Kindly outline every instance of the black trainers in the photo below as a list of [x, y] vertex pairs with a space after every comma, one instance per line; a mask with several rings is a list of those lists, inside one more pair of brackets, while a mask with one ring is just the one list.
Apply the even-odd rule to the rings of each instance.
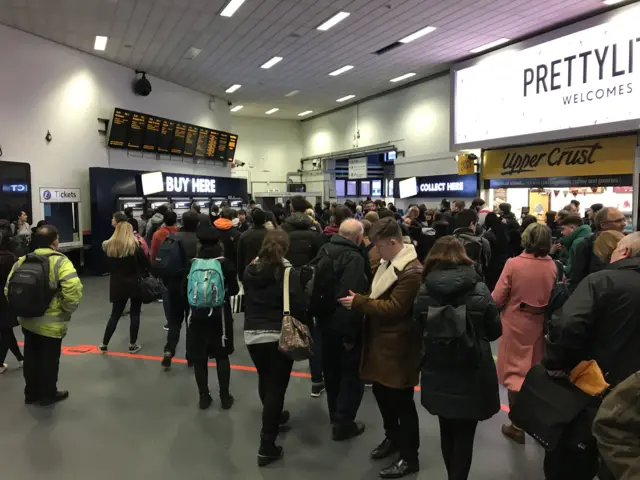
[[324, 382], [319, 382], [321, 383], [313, 383], [312, 386], [311, 393], [310, 397], [317, 398], [321, 396], [321, 395], [325, 390], [325, 386]]
[[335, 424], [332, 429], [332, 440], [337, 441], [343, 441], [360, 436], [365, 430], [365, 425], [359, 422], [352, 422], [351, 424], [341, 425]]
[[282, 458], [283, 454], [283, 446], [277, 446], [274, 444], [261, 444], [258, 453], [257, 460], [258, 466], [262, 467], [270, 464]]
[[212, 403], [212, 399], [211, 395], [209, 393], [205, 394], [201, 394], [200, 397], [199, 403], [199, 407], [201, 410], [205, 410], [209, 408], [210, 407]]
[[167, 369], [171, 368], [173, 355], [169, 352], [165, 352], [163, 358], [161, 362], [161, 366], [166, 369]]
[[397, 452], [397, 448], [396, 447], [391, 440], [385, 437], [385, 438], [370, 454], [370, 458], [374, 460], [379, 460], [384, 459], [388, 457]]
[[130, 344], [129, 349], [128, 349], [130, 354], [134, 354], [141, 350], [142, 346], [138, 344]]
[[66, 400], [69, 396], [69, 392], [67, 391], [58, 391], [53, 397], [45, 398], [40, 400], [40, 402], [39, 402], [41, 406], [48, 406]]
[[384, 479], [398, 479], [419, 471], [419, 463], [417, 460], [413, 462], [409, 462], [404, 459], [400, 458], [387, 467], [380, 470], [379, 476]]
[[221, 405], [222, 409], [227, 410], [231, 409], [234, 403], [234, 398], [231, 394], [227, 394], [229, 395], [223, 396], [221, 394]]
[[104, 344], [101, 344], [98, 348], [100, 353], [105, 354], [108, 352], [108, 346]]
[[287, 410], [283, 410], [280, 417], [279, 424], [281, 426], [285, 425], [289, 422], [290, 418], [290, 412]]

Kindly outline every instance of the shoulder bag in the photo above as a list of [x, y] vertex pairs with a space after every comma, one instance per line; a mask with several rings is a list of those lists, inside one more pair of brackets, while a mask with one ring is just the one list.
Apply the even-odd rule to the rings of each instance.
[[162, 282], [148, 273], [141, 270], [138, 259], [138, 254], [136, 251], [134, 258], [136, 268], [137, 280], [135, 291], [133, 296], [144, 304], [149, 304], [161, 298], [166, 290]]
[[308, 359], [313, 355], [312, 350], [313, 342], [308, 327], [291, 315], [290, 308], [290, 296], [289, 283], [291, 268], [285, 268], [283, 284], [283, 316], [279, 346], [280, 351], [295, 361], [300, 361]]

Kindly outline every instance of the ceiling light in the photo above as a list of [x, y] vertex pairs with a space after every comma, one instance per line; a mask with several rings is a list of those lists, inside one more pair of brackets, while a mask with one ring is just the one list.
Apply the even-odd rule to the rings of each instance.
[[231, 17], [240, 7], [245, 1], [246, 0], [230, 0], [226, 7], [224, 8], [220, 14], [221, 16], [226, 17]]
[[198, 56], [201, 52], [202, 50], [203, 49], [194, 47], [190, 47], [184, 55], [183, 58], [185, 59], [192, 60]]
[[296, 95], [301, 92], [299, 91], [301, 90], [294, 90], [290, 92], [286, 94], [285, 93], [285, 97], [291, 97]]
[[345, 66], [340, 68], [328, 74], [331, 76], [336, 76], [341, 74], [354, 68], [352, 65], [347, 65]]
[[342, 102], [349, 100], [355, 97], [355, 95], [351, 94], [353, 95], [348, 95], [344, 97], [337, 99], [336, 101], [341, 103]]
[[236, 112], [242, 109], [243, 107], [243, 105], [237, 105], [232, 108], [231, 107], [231, 112]]
[[389, 81], [394, 83], [401, 81], [412, 77], [416, 75], [416, 73], [408, 73], [392, 79]]
[[419, 38], [424, 36], [432, 32], [436, 29], [436, 27], [428, 26], [400, 40], [401, 43], [408, 43]]
[[227, 93], [232, 93], [236, 91], [241, 88], [241, 85], [237, 84], [235, 84], [231, 86], [226, 90], [224, 91]]
[[618, 3], [620, 3], [625, 0], [604, 0], [603, 4], [604, 3], [606, 5], [614, 5]]
[[343, 12], [339, 12], [328, 20], [322, 24], [318, 27], [317, 28], [318, 30], [325, 31], [331, 28], [341, 21], [348, 17], [351, 13]]
[[494, 47], [501, 45], [510, 41], [510, 39], [505, 38], [501, 38], [499, 39], [484, 45], [475, 48], [469, 51], [472, 53], [479, 53], [483, 51], [488, 50]]
[[95, 36], [94, 50], [104, 51], [106, 48], [108, 37], [104, 36]]
[[313, 113], [313, 111], [309, 110], [307, 111], [305, 111], [298, 114], [298, 116], [303, 116]]
[[261, 68], [266, 69], [268, 69], [272, 67], [284, 59], [281, 57], [276, 57], [278, 56], [274, 57], [267, 62], [261, 66]]
[[280, 110], [278, 109], [280, 108], [273, 108], [265, 112], [268, 115], [270, 115]]

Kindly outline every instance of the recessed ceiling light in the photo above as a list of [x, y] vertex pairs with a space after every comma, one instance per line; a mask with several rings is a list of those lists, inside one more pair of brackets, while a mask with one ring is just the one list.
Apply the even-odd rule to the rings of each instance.
[[299, 91], [301, 90], [294, 90], [290, 92], [286, 94], [285, 93], [285, 97], [291, 97], [296, 95], [301, 92]]
[[479, 53], [483, 51], [488, 50], [497, 46], [501, 45], [510, 41], [510, 39], [505, 38], [501, 38], [499, 39], [494, 41], [470, 50], [471, 53]]
[[436, 27], [428, 26], [414, 33], [407, 36], [400, 40], [401, 43], [408, 43], [419, 38], [424, 36], [436, 30]]
[[242, 109], [243, 107], [243, 105], [237, 105], [232, 108], [231, 107], [231, 112], [236, 112]]
[[298, 114], [298, 116], [303, 116], [313, 113], [313, 111], [309, 110], [307, 111], [305, 111]]
[[318, 27], [317, 28], [318, 30], [325, 31], [331, 28], [341, 21], [348, 17], [351, 13], [343, 12], [339, 12], [328, 20], [322, 24]]
[[183, 57], [185, 59], [192, 60], [198, 56], [201, 52], [202, 50], [203, 49], [194, 47], [190, 47], [187, 51]]
[[104, 51], [106, 48], [108, 37], [104, 36], [95, 36], [94, 50]]
[[604, 2], [603, 3], [607, 5], [614, 5], [618, 3], [620, 3], [625, 0], [604, 0]]
[[278, 109], [280, 108], [273, 108], [265, 112], [268, 115], [270, 115], [280, 110]]
[[236, 91], [241, 88], [241, 85], [237, 84], [235, 84], [229, 87], [229, 88], [224, 91], [227, 93], [232, 93]]
[[220, 14], [221, 16], [226, 17], [231, 17], [240, 7], [245, 1], [246, 0], [230, 0], [226, 7], [224, 8]]
[[342, 97], [336, 100], [336, 101], [341, 103], [342, 102], [349, 100], [355, 97], [356, 96], [352, 94], [344, 97]]
[[391, 78], [390, 82], [398, 82], [412, 77], [416, 75], [416, 73], [408, 73], [392, 79]]
[[267, 62], [261, 66], [261, 68], [266, 69], [268, 69], [272, 67], [284, 59], [281, 57], [276, 57], [278, 56], [274, 57]]
[[355, 67], [351, 65], [347, 65], [345, 66], [340, 68], [328, 74], [331, 76], [336, 76], [341, 74], [354, 68]]

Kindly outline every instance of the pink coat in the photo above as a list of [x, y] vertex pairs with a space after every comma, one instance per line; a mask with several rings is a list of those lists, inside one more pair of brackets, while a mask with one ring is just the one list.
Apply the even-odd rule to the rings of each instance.
[[[500, 381], [510, 391], [520, 391], [525, 376], [532, 366], [541, 362], [543, 353], [544, 339], [544, 308], [548, 303], [557, 273], [556, 264], [549, 256], [537, 257], [523, 252], [520, 256], [508, 260], [492, 294], [494, 301], [501, 310], [501, 317], [503, 333], [499, 342], [497, 368]], [[527, 305], [524, 311], [520, 308], [523, 303]]]

